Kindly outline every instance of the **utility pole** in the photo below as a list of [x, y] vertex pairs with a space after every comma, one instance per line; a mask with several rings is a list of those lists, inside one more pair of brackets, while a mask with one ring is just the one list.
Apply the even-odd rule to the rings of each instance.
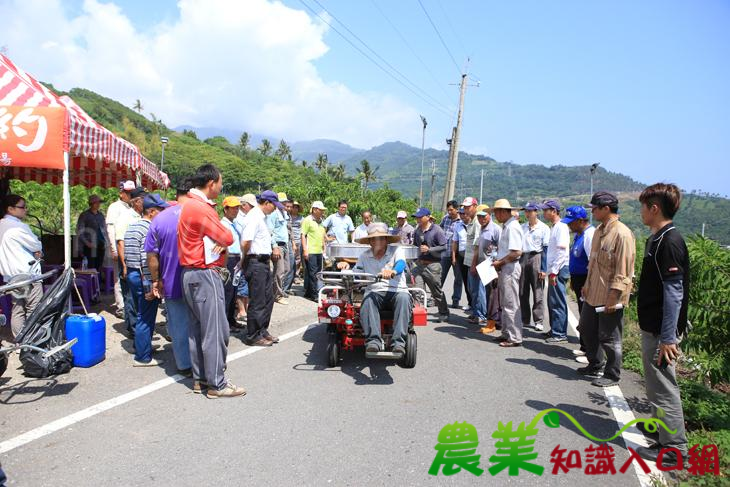
[[484, 175], [484, 171], [482, 168], [481, 172], [480, 185], [480, 193], [479, 202], [482, 203], [483, 203], [483, 185]]
[[705, 225], [707, 224], [703, 223], [702, 224], [701, 236], [704, 238], [705, 236]]
[[436, 167], [436, 162], [434, 158], [432, 161], [431, 188], [430, 199], [430, 207], [433, 211], [434, 207], [434, 191], [435, 187]]
[[462, 121], [464, 102], [467, 84], [467, 74], [463, 73], [460, 86], [460, 95], [459, 108], [457, 118], [457, 124], [453, 131], [453, 135], [451, 145], [450, 157], [448, 166], [447, 179], [443, 202], [443, 208], [445, 209], [448, 201], [452, 199], [455, 193], [456, 175], [458, 160], [458, 150]]
[[422, 115], [420, 115], [423, 127], [422, 136], [422, 150], [421, 171], [420, 180], [419, 203], [419, 207], [422, 207], [423, 191], [423, 179], [424, 167], [425, 145], [425, 133], [427, 125], [427, 119]]

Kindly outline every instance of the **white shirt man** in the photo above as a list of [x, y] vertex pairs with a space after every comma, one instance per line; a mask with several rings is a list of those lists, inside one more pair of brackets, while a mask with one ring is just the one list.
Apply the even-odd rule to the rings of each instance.
[[547, 270], [549, 278], [548, 297], [548, 306], [551, 328], [550, 336], [546, 338], [546, 343], [559, 343], [567, 341], [568, 310], [567, 305], [567, 283], [570, 276], [569, 266], [570, 231], [567, 225], [560, 220], [560, 204], [556, 201], [551, 199], [543, 202], [541, 206], [545, 220], [553, 224], [547, 251]]

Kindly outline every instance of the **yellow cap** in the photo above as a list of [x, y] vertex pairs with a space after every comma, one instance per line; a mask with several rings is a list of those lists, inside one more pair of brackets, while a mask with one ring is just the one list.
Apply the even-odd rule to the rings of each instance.
[[477, 213], [485, 211], [483, 212], [486, 212], [489, 208], [489, 206], [485, 204], [482, 204], [477, 206]]
[[234, 207], [241, 206], [241, 203], [238, 197], [234, 196], [227, 196], [223, 201], [223, 207]]

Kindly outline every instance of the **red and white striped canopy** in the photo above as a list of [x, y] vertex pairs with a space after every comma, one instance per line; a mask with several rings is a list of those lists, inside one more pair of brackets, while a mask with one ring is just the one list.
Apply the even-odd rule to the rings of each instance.
[[[120, 181], [126, 179], [136, 179], [136, 174], [141, 174], [143, 185], [149, 187], [168, 187], [169, 180], [166, 174], [158, 170], [155, 164], [144, 157], [135, 145], [116, 135], [99, 124], [68, 96], [59, 97], [26, 72], [16, 66], [4, 55], [0, 54], [0, 113], [6, 107], [43, 107], [65, 109], [66, 115], [63, 137], [63, 149], [69, 152], [70, 161], [70, 184], [75, 185], [113, 187]], [[62, 174], [57, 163], [51, 164], [47, 167], [29, 167], [16, 157], [4, 169], [6, 174], [11, 178], [58, 184], [62, 183]], [[2, 126], [0, 124], [0, 149], [3, 148]]]

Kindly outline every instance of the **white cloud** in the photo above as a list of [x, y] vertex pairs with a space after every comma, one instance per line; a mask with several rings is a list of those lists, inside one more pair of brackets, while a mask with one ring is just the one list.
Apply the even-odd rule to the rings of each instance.
[[58, 0], [14, 0], [0, 4], [0, 18], [5, 19], [2, 44], [7, 45], [10, 58], [34, 75], [63, 89], [78, 87], [87, 88], [131, 106], [139, 97], [148, 113], [153, 112], [168, 125], [213, 126], [244, 130], [297, 140], [317, 138], [333, 138], [361, 147], [368, 147], [410, 133], [417, 111], [394, 97], [381, 93], [355, 93], [343, 84], [321, 79], [313, 62], [327, 53], [328, 47], [323, 41], [326, 25], [280, 3], [263, 0], [179, 0], [179, 20], [171, 24], [162, 23], [147, 32], [139, 32], [116, 4], [85, 0], [79, 15], [70, 18]]

